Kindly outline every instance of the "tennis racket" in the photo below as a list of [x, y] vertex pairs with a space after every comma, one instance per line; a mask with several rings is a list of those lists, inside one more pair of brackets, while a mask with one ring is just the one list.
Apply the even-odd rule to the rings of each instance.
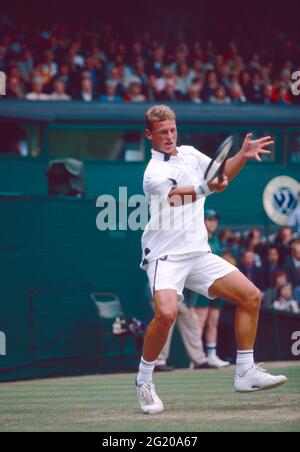
[[223, 141], [216, 151], [216, 157], [212, 160], [208, 166], [204, 175], [205, 181], [209, 184], [214, 178], [219, 177], [219, 181], [222, 182], [223, 178], [223, 174], [226, 161], [229, 156], [231, 150], [234, 143], [234, 137], [231, 135]]

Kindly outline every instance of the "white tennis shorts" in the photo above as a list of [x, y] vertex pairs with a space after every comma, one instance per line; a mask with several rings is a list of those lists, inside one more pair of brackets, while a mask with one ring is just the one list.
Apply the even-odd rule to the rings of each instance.
[[183, 290], [185, 287], [208, 298], [213, 299], [209, 295], [209, 288], [217, 279], [221, 278], [234, 271], [239, 269], [220, 257], [210, 252], [203, 252], [201, 253], [191, 253], [187, 254], [166, 256], [150, 263], [146, 269], [152, 294], [157, 291], [167, 289], [176, 290], [179, 298], [183, 299]]

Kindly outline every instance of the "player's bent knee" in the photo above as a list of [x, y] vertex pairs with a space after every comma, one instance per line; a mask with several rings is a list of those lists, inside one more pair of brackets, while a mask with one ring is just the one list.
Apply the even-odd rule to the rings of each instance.
[[249, 293], [245, 300], [244, 307], [251, 311], [259, 311], [261, 306], [262, 299], [262, 295], [261, 291], [257, 288], [255, 288]]

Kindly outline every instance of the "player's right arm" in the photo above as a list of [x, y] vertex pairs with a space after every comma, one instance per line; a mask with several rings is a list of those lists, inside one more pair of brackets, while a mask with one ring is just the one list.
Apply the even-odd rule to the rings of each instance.
[[[181, 205], [189, 204], [194, 202], [197, 200], [198, 196], [207, 196], [208, 193], [205, 195], [204, 190], [205, 192], [205, 187], [203, 188], [203, 192], [201, 192], [203, 186], [199, 181], [199, 187], [197, 183], [196, 186], [178, 187], [173, 187], [170, 191], [168, 195], [168, 199], [171, 206], [175, 207]], [[207, 184], [210, 191], [210, 193], [217, 192], [223, 192], [227, 188], [228, 184], [228, 180], [226, 176], [224, 176], [221, 182], [217, 176], [211, 183]]]

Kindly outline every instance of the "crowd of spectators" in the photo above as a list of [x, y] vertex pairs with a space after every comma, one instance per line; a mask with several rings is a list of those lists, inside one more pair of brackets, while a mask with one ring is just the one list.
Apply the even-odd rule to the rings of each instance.
[[253, 228], [244, 235], [238, 234], [234, 234], [232, 230], [228, 229], [222, 230], [219, 236], [219, 239], [223, 257], [238, 267], [263, 293], [263, 306], [296, 313], [300, 313], [300, 235], [293, 233], [292, 227], [281, 227], [276, 235], [272, 240], [267, 242], [262, 236], [260, 229]]
[[99, 25], [99, 29], [91, 30], [87, 24], [72, 30], [66, 22], [58, 22], [45, 29], [33, 29], [25, 22], [16, 26], [8, 16], [1, 16], [0, 21], [0, 70], [7, 74], [7, 88], [6, 97], [10, 99], [49, 100], [74, 100], [108, 102], [141, 102], [145, 101], [206, 103], [215, 104], [289, 104], [299, 102], [299, 96], [293, 96], [291, 89], [293, 83], [292, 74], [300, 68], [300, 43], [287, 35], [276, 30], [270, 39], [262, 34], [258, 47], [253, 36], [253, 46], [251, 47], [252, 36], [247, 36], [247, 44], [238, 36], [233, 40], [222, 43], [200, 36], [190, 30], [172, 31], [159, 34], [146, 29], [135, 33], [131, 30], [130, 37], [108, 26]]

